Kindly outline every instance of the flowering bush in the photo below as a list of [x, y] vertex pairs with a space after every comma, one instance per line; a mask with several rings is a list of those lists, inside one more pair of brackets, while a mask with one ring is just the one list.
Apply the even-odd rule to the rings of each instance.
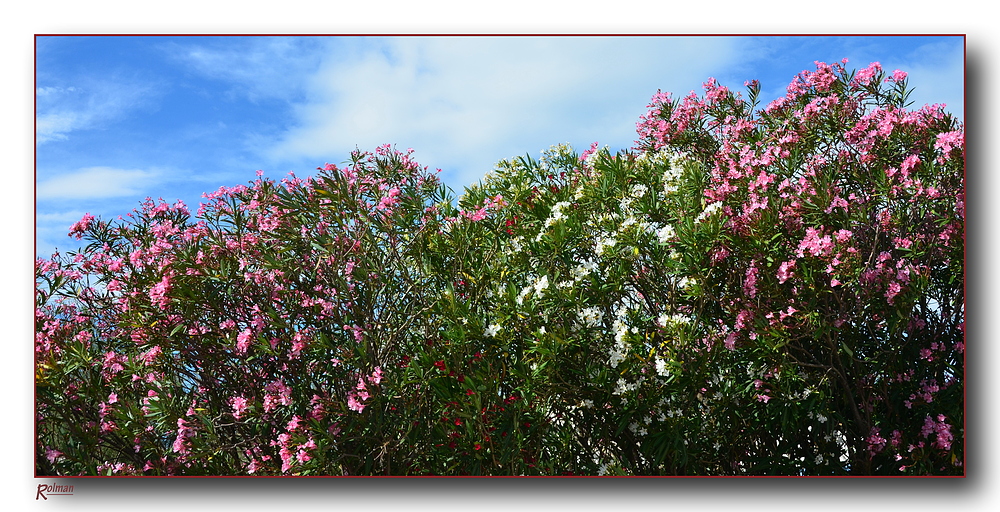
[[264, 180], [207, 194], [195, 220], [184, 205], [148, 200], [127, 219], [109, 222], [87, 215], [70, 232], [89, 243], [80, 253], [36, 261], [36, 381], [38, 474], [230, 475], [457, 474], [963, 474], [964, 138], [961, 126], [937, 105], [908, 111], [905, 73], [886, 76], [876, 63], [855, 73], [822, 62], [790, 84], [787, 95], [759, 110], [757, 83], [749, 83], [747, 100], [709, 79], [703, 97], [692, 94], [677, 102], [659, 92], [639, 122], [637, 147], [614, 154], [595, 145], [579, 156], [566, 146], [505, 162], [457, 200], [407, 153], [384, 146], [371, 153], [356, 152], [347, 168], [328, 164], [313, 178]]

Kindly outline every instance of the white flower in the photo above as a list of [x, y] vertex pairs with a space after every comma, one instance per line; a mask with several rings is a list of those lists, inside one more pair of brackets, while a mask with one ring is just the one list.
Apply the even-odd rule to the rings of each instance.
[[666, 313], [662, 313], [657, 317], [657, 322], [661, 327], [665, 327], [669, 324], [690, 324], [692, 319], [687, 316], [679, 314], [667, 315]]
[[644, 196], [648, 189], [645, 185], [641, 184], [635, 184], [632, 189], [632, 195], [640, 198]]
[[538, 279], [534, 285], [534, 288], [539, 297], [542, 297], [544, 291], [548, 286], [548, 280], [547, 276], [543, 276]]
[[628, 332], [628, 327], [620, 318], [616, 319], [612, 327], [615, 332], [615, 338], [618, 343], [622, 344], [624, 339]]
[[695, 220], [696, 223], [701, 222], [713, 214], [721, 208], [722, 204], [721, 202], [713, 202], [705, 207], [703, 211]]
[[484, 334], [489, 337], [492, 337], [496, 335], [500, 330], [501, 329], [499, 325], [495, 324], [491, 324], [485, 331]]
[[557, 222], [566, 218], [565, 214], [562, 211], [563, 208], [570, 206], [570, 203], [564, 201], [562, 202], [557, 202], [551, 209], [549, 218], [546, 219], [545, 226], [548, 227], [553, 225]]
[[655, 360], [656, 371], [659, 376], [664, 377], [669, 376], [669, 371], [666, 362], [657, 356]]
[[516, 301], [518, 305], [522, 305], [524, 300], [531, 291], [533, 287], [530, 285], [525, 287], [524, 287], [517, 297]]
[[675, 237], [675, 231], [671, 225], [664, 225], [663, 227], [656, 231], [656, 235], [660, 243], [665, 243], [671, 239]]
[[584, 262], [572, 269], [570, 273], [574, 280], [575, 281], [580, 281], [586, 277], [597, 268], [597, 263], [589, 260]]
[[591, 307], [583, 310], [578, 313], [578, 316], [585, 327], [597, 327], [600, 325], [603, 318], [603, 313], [598, 307]]
[[657, 322], [660, 326], [661, 327], [666, 327], [669, 317], [666, 313], [661, 313], [658, 318]]
[[[611, 351], [609, 362], [613, 368], [616, 368], [625, 357], [624, 353], [620, 351]], [[619, 392], [614, 394], [620, 394]]]
[[615, 247], [616, 241], [611, 235], [599, 237], [595, 245], [595, 252], [599, 255], [603, 255], [608, 247]]

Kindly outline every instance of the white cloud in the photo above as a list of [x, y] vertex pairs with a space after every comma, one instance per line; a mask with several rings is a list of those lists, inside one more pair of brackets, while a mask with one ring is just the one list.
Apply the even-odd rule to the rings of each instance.
[[657, 88], [685, 92], [699, 87], [713, 69], [732, 60], [737, 50], [734, 41], [726, 38], [544, 37], [446, 37], [402, 38], [340, 40], [337, 51], [326, 55], [319, 71], [309, 78], [306, 100], [295, 104], [293, 123], [265, 153], [274, 160], [310, 158], [320, 160], [343, 156], [356, 147], [367, 151], [383, 143], [397, 143], [401, 149], [413, 147], [420, 163], [457, 172], [457, 181], [464, 185], [479, 180], [499, 159], [528, 153], [535, 154], [555, 143], [588, 144], [593, 141], [630, 146], [635, 137], [634, 124]]
[[37, 111], [36, 116], [36, 140], [39, 145], [54, 140], [65, 140], [72, 131], [93, 128], [118, 120], [137, 108], [148, 106], [158, 96], [158, 88], [151, 81], [119, 76], [97, 78], [82, 78], [77, 85], [68, 87], [46, 86], [36, 88]]
[[300, 93], [303, 85], [299, 81], [302, 76], [315, 71], [328, 40], [322, 38], [275, 37], [235, 37], [209, 40], [201, 44], [173, 43], [162, 47], [169, 57], [191, 67], [193, 71], [210, 78], [229, 82], [236, 87], [229, 92], [246, 95], [251, 101], [274, 98], [282, 100], [294, 100]]
[[153, 170], [119, 169], [107, 167], [90, 167], [50, 178], [37, 184], [36, 193], [38, 200], [62, 200], [99, 199], [117, 197], [137, 197], [150, 187], [158, 182], [161, 173]]

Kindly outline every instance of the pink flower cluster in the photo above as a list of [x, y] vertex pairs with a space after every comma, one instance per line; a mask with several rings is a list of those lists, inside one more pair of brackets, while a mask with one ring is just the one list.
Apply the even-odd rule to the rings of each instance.
[[949, 450], [954, 439], [951, 429], [951, 425], [946, 422], [946, 417], [942, 414], [938, 414], [936, 420], [929, 415], [926, 416], [923, 428], [921, 430], [921, 434], [925, 439], [932, 435], [935, 435], [933, 446], [942, 450]]

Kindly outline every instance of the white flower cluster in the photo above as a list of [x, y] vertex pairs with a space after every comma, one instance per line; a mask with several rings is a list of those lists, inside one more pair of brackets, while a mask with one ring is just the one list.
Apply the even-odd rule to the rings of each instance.
[[657, 375], [664, 377], [669, 377], [670, 373], [666, 362], [657, 355], [655, 358], [655, 366]]
[[666, 167], [662, 179], [664, 188], [663, 193], [664, 197], [668, 196], [678, 190], [676, 183], [682, 175], [683, 171], [682, 165], [688, 155], [665, 149], [655, 152], [645, 152], [639, 155], [637, 159], [637, 163], [646, 163], [655, 167]]
[[613, 392], [614, 395], [621, 395], [630, 391], [636, 390], [640, 386], [644, 379], [645, 378], [641, 377], [635, 382], [631, 383], [627, 382], [624, 378], [619, 378], [616, 384], [616, 388]]
[[705, 207], [705, 209], [696, 217], [695, 222], [698, 223], [703, 221], [710, 216], [720, 209], [722, 205], [721, 202], [713, 202]]
[[820, 413], [815, 413], [815, 417], [813, 413], [811, 410], [807, 415], [808, 417], [813, 418], [814, 416], [820, 423], [824, 423], [826, 422], [828, 418], [822, 414]]
[[605, 462], [601, 464], [598, 470], [598, 476], [603, 476], [608, 473], [607, 472], [609, 464]]
[[[626, 344], [625, 339], [630, 330], [625, 321], [628, 310], [626, 306], [619, 306], [616, 312], [616, 317], [613, 323], [612, 328], [615, 334], [616, 346], [610, 350], [610, 364], [615, 369], [625, 357], [628, 351], [628, 347]], [[630, 329], [632, 333], [637, 333], [638, 329], [634, 327]]]
[[505, 255], [511, 255], [516, 252], [520, 252], [523, 248], [523, 237], [519, 236], [508, 242], [508, 246], [504, 250]]
[[548, 228], [560, 221], [564, 220], [566, 217], [562, 210], [571, 204], [568, 202], [562, 201], [555, 204], [550, 211], [550, 215], [546, 220], [543, 227], [536, 236], [534, 240], [535, 242], [539, 242], [547, 231]]
[[628, 428], [634, 433], [638, 435], [643, 436], [647, 435], [647, 429], [641, 427], [635, 422], [631, 422]]
[[522, 305], [526, 297], [534, 291], [538, 298], [542, 298], [544, 295], [544, 290], [547, 289], [549, 284], [547, 276], [541, 276], [532, 284], [525, 286], [519, 294], [516, 300], [518, 305]]
[[563, 208], [570, 206], [569, 202], [561, 201], [563, 202], [558, 202], [551, 208], [550, 215], [545, 222], [545, 226], [549, 227], [562, 220], [566, 218], [565, 214], [562, 211]]
[[609, 234], [604, 234], [606, 235], [599, 236], [595, 244], [595, 251], [597, 255], [604, 255], [607, 249], [615, 246], [617, 242], [613, 235]]
[[678, 166], [672, 166], [664, 172], [662, 179], [664, 187], [663, 192], [664, 196], [668, 196], [678, 191], [677, 183], [682, 173], [682, 169]]
[[542, 276], [534, 283], [534, 288], [536, 293], [540, 298], [544, 295], [544, 291], [548, 286], [548, 276]]
[[578, 282], [582, 280], [597, 269], [597, 265], [595, 261], [588, 260], [570, 270], [570, 274], [574, 281]]
[[548, 150], [542, 150], [539, 162], [540, 166], [544, 169], [550, 168], [552, 162], [556, 157], [560, 157], [571, 153], [571, 146], [567, 143], [561, 143], [559, 144], [551, 145]]
[[670, 239], [674, 238], [676, 235], [674, 228], [670, 225], [664, 225], [663, 227], [656, 231], [656, 235], [660, 243], [663, 244], [667, 243]]
[[668, 324], [672, 324], [676, 325], [683, 324], [690, 324], [691, 318], [687, 316], [679, 314], [667, 315], [666, 313], [662, 313], [657, 317], [657, 322], [660, 327], [667, 327]]
[[586, 327], [596, 327], [600, 326], [603, 319], [603, 313], [598, 307], [590, 307], [578, 312], [578, 316], [582, 324]]
[[636, 226], [638, 231], [646, 233], [648, 235], [654, 235], [656, 231], [651, 223], [644, 221], [639, 221], [634, 217], [630, 215], [621, 224], [618, 230], [619, 233], [624, 233], [634, 226]]

